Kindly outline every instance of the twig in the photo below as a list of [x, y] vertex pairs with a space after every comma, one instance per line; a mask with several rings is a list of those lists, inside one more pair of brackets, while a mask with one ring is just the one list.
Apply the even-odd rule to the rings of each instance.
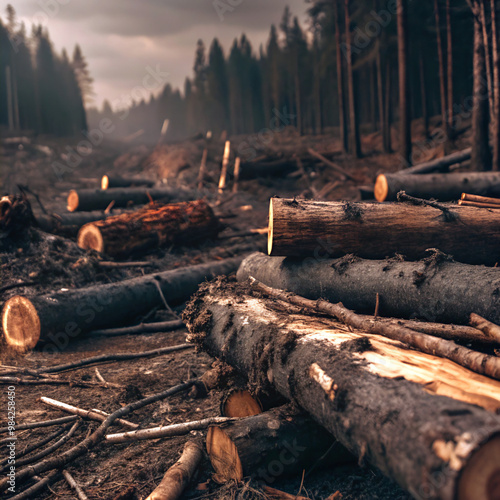
[[262, 235], [267, 235], [268, 233], [268, 227], [263, 228], [253, 229], [247, 231], [235, 232], [231, 234], [219, 236], [218, 239], [221, 240], [230, 239], [238, 237], [244, 237]]
[[490, 204], [500, 206], [500, 199], [498, 198], [487, 197], [476, 195], [466, 193], [462, 193], [461, 196], [461, 201], [466, 201], [479, 203], [484, 204]]
[[[70, 413], [77, 415], [81, 417], [102, 422], [110, 415], [101, 411], [97, 412], [92, 410], [87, 410], [74, 406], [73, 406], [47, 397], [41, 396], [40, 401], [54, 408]], [[120, 419], [116, 419], [116, 423], [129, 428], [133, 429], [137, 429], [139, 425], [128, 421]]]
[[[63, 424], [77, 420], [78, 416], [69, 416], [50, 420], [34, 422], [24, 424], [20, 424], [16, 425], [16, 431], [28, 429], [32, 429], [52, 426], [56, 425]], [[9, 428], [8, 427], [0, 428], [0, 433], [8, 432]]]
[[204, 179], [206, 168], [207, 157], [208, 153], [208, 149], [206, 147], [203, 152], [199, 171], [198, 178], [198, 190], [202, 190], [203, 189]]
[[117, 328], [101, 330], [95, 330], [88, 335], [105, 336], [112, 336], [127, 335], [147, 333], [155, 333], [166, 332], [186, 327], [183, 321], [179, 319], [170, 321], [153, 323], [141, 323], [141, 324], [129, 327]]
[[19, 282], [21, 283], [17, 283], [6, 285], [0, 288], [0, 293], [16, 288], [23, 287], [33, 286], [37, 284], [37, 282]]
[[65, 479], [71, 488], [74, 489], [79, 499], [80, 500], [88, 500], [87, 496], [79, 485], [67, 470], [63, 470], [62, 473]]
[[500, 343], [500, 326], [497, 325], [474, 313], [470, 314], [470, 325], [481, 331], [488, 337]]
[[458, 215], [453, 212], [447, 207], [437, 202], [418, 198], [408, 195], [407, 195], [405, 191], [400, 191], [397, 195], [397, 200], [400, 202], [408, 202], [414, 205], [421, 206], [428, 206], [442, 211], [446, 221], [450, 222], [454, 221], [458, 219]]
[[238, 419], [227, 417], [212, 417], [201, 420], [186, 422], [175, 424], [127, 432], [106, 435], [106, 442], [115, 444], [132, 441], [141, 440], [155, 439], [167, 437], [178, 436], [186, 434], [193, 430], [198, 430], [205, 429], [210, 425], [226, 423]]
[[367, 319], [345, 308], [341, 303], [333, 304], [322, 299], [315, 301], [307, 299], [292, 293], [272, 288], [259, 282], [254, 278], [249, 278], [256, 288], [271, 296], [287, 302], [335, 317], [345, 324], [365, 332], [383, 336], [401, 342], [425, 353], [449, 359], [462, 366], [474, 372], [500, 380], [500, 359], [483, 353], [474, 351], [465, 347], [458, 345], [454, 342], [434, 337], [397, 325], [383, 322], [373, 318]]
[[353, 181], [356, 181], [356, 178], [355, 178], [350, 174], [342, 168], [311, 148], [308, 149], [309, 154], [310, 154], [315, 157], [328, 166], [329, 166], [335, 170], [339, 173]]
[[28, 186], [24, 185], [20, 185], [18, 183], [17, 187], [25, 197], [27, 192], [28, 193], [32, 195], [36, 200], [42, 211], [45, 215], [49, 215], [43, 204], [42, 204], [38, 195], [31, 190]]
[[377, 291], [376, 296], [376, 301], [374, 314], [374, 318], [376, 318], [378, 317], [380, 301], [379, 293]]
[[[134, 411], [179, 393], [189, 390], [196, 380], [193, 380], [189, 382], [181, 384], [162, 392], [129, 404], [119, 409], [113, 413], [91, 434], [78, 444], [66, 451], [58, 455], [45, 460], [29, 467], [16, 471], [16, 480], [19, 484], [23, 481], [34, 476], [53, 469], [59, 469], [64, 467], [77, 458], [85, 454], [103, 439], [108, 428], [113, 424], [115, 420], [124, 416]], [[0, 493], [5, 491], [8, 486], [9, 478], [3, 478], [0, 482]]]
[[157, 279], [154, 279], [153, 281], [159, 293], [163, 303], [165, 307], [172, 315], [177, 316], [171, 308], [166, 300], [160, 285]]
[[97, 263], [100, 267], [107, 268], [127, 268], [146, 267], [150, 267], [154, 265], [154, 263], [145, 261], [129, 262], [122, 262], [102, 261], [98, 261]]
[[[26, 385], [68, 385], [74, 387], [99, 387], [108, 388], [108, 385], [96, 382], [88, 381], [79, 381], [67, 380], [56, 378], [49, 378], [29, 379], [12, 376], [0, 376], [0, 383], [5, 385], [9, 384]], [[112, 384], [119, 388], [123, 387], [116, 384]]]
[[10, 498], [9, 500], [30, 500], [34, 498], [34, 495], [43, 489], [56, 479], [59, 473], [59, 470], [55, 470], [50, 473], [44, 478], [39, 480], [32, 486], [21, 493]]

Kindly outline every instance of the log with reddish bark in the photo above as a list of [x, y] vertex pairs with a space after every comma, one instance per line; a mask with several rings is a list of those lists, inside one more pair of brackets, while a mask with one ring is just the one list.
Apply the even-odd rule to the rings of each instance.
[[457, 261], [475, 264], [494, 264], [500, 260], [500, 227], [495, 216], [488, 212], [477, 208], [446, 205], [442, 210], [428, 206], [415, 206], [404, 204], [386, 204], [308, 201], [273, 198], [270, 203], [268, 243], [268, 254], [275, 256], [308, 256], [335, 257], [352, 253], [363, 258], [376, 259], [401, 254], [411, 259], [421, 259], [429, 248], [436, 248], [454, 257]]
[[3, 335], [7, 344], [21, 350], [33, 348], [40, 340], [45, 341], [47, 350], [57, 351], [67, 346], [70, 339], [92, 330], [128, 324], [137, 322], [137, 318], [146, 313], [154, 307], [164, 304], [160, 290], [168, 303], [179, 303], [187, 299], [205, 279], [210, 279], [216, 276], [230, 274], [236, 271], [242, 257], [235, 258], [219, 261], [152, 274], [111, 284], [91, 286], [83, 289], [62, 291], [46, 295], [29, 298], [17, 295], [9, 299], [3, 307], [2, 316]]
[[91, 189], [71, 190], [68, 196], [67, 203], [67, 208], [69, 212], [80, 211], [84, 211], [105, 210], [112, 202], [114, 207], [125, 207], [133, 205], [145, 205], [152, 201], [158, 202], [159, 201], [169, 202], [176, 201], [185, 201], [196, 199], [196, 195], [191, 191], [179, 188], [143, 188], [117, 188], [104, 190], [98, 189]]
[[153, 206], [134, 212], [111, 217], [104, 220], [88, 223], [81, 228], [78, 234], [77, 241], [80, 248], [93, 250], [113, 256], [124, 256], [142, 250], [148, 250], [166, 245], [179, 244], [186, 245], [215, 238], [222, 227], [210, 206], [203, 199], [198, 201], [177, 203], [160, 206]]
[[380, 174], [376, 180], [374, 190], [376, 200], [380, 202], [396, 200], [399, 192], [404, 191], [409, 195], [426, 199], [432, 198], [442, 201], [459, 200], [461, 193], [466, 192], [471, 194], [491, 196], [500, 196], [500, 174], [496, 172], [474, 172], [472, 173], [456, 173], [417, 175]]
[[104, 175], [101, 180], [101, 189], [105, 190], [113, 188], [136, 187], [141, 186], [149, 187], [154, 186], [155, 182], [151, 179], [130, 177], [131, 178], [126, 178], [118, 176]]
[[405, 262], [398, 258], [383, 260], [365, 260], [351, 256], [331, 260], [322, 253], [315, 258], [302, 259], [271, 257], [256, 252], [244, 260], [237, 274], [239, 280], [244, 281], [251, 276], [271, 287], [290, 291], [311, 299], [323, 298], [334, 303], [342, 302], [345, 306], [359, 313], [374, 314], [377, 293], [380, 299], [379, 315], [388, 317], [424, 319], [428, 321], [459, 324], [465, 325], [469, 323], [469, 315], [474, 312], [495, 323], [500, 323], [500, 269], [462, 264], [451, 261], [438, 254], [417, 262]]
[[240, 481], [245, 477], [250, 477], [270, 483], [282, 477], [301, 473], [319, 465], [331, 466], [352, 461], [354, 457], [322, 427], [315, 422], [307, 415], [290, 405], [286, 405], [263, 413], [209, 428], [206, 440], [207, 453], [216, 472], [214, 478], [217, 482]]
[[346, 327], [332, 320], [287, 311], [283, 304], [254, 294], [241, 285], [233, 285], [219, 281], [203, 285], [186, 309], [185, 316], [190, 332], [190, 338], [208, 352], [250, 376], [250, 383], [260, 387], [272, 386], [284, 396], [295, 401], [338, 439], [347, 449], [380, 469], [416, 497], [437, 500], [473, 499], [494, 500], [500, 496], [500, 420], [496, 414], [476, 405], [499, 409], [498, 382], [473, 373], [451, 361], [409, 349], [399, 342]]

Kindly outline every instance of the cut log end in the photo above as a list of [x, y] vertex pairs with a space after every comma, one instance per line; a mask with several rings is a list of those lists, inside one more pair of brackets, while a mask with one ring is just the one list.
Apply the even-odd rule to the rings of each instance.
[[78, 234], [77, 241], [78, 246], [83, 249], [90, 250], [94, 250], [103, 253], [105, 249], [104, 240], [101, 233], [100, 229], [93, 224], [94, 223], [90, 223], [83, 226], [80, 230]]
[[106, 175], [104, 175], [101, 180], [101, 189], [104, 190], [108, 189], [109, 185], [109, 177]]
[[268, 255], [272, 255], [273, 243], [273, 200], [272, 197], [270, 201], [269, 214], [269, 220], [268, 239]]
[[236, 446], [224, 430], [218, 427], [210, 427], [208, 431], [206, 442], [207, 452], [210, 458], [211, 463], [216, 473], [215, 479], [220, 483], [224, 483], [232, 480], [241, 481], [243, 478], [243, 470]]
[[78, 194], [76, 190], [71, 190], [69, 193], [67, 201], [67, 207], [68, 211], [72, 212], [76, 211], [79, 205], [79, 198]]
[[222, 400], [221, 407], [221, 414], [226, 417], [237, 418], [252, 416], [260, 414], [263, 411], [262, 406], [259, 401], [246, 390], [236, 390], [231, 392]]
[[377, 177], [374, 188], [374, 195], [376, 200], [380, 202], [384, 202], [387, 198], [389, 190], [388, 183], [385, 175], [381, 174]]
[[495, 500], [500, 498], [500, 436], [498, 436], [482, 446], [471, 458], [462, 473], [459, 482], [457, 500]]
[[8, 345], [20, 350], [26, 350], [34, 348], [40, 338], [41, 330], [41, 325], [39, 316], [35, 308], [29, 299], [21, 296], [14, 296], [5, 303], [2, 315], [2, 326], [5, 340]]

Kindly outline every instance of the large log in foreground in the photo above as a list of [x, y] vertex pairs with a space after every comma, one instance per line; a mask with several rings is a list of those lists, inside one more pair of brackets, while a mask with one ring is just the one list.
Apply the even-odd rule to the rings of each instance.
[[77, 241], [80, 248], [93, 250], [113, 256], [124, 256], [140, 250], [151, 249], [167, 245], [178, 244], [186, 245], [205, 240], [215, 238], [222, 227], [208, 204], [203, 199], [198, 201], [178, 203], [161, 206], [153, 206], [131, 213], [120, 215], [84, 225], [79, 231]]
[[374, 190], [376, 200], [380, 202], [396, 200], [398, 192], [403, 191], [412, 196], [427, 199], [433, 198], [442, 201], [458, 200], [463, 192], [486, 196], [500, 196], [500, 173], [494, 172], [475, 172], [470, 173], [427, 174], [421, 175], [380, 174], [376, 180]]
[[377, 259], [400, 254], [413, 260], [424, 257], [428, 248], [436, 248], [454, 257], [457, 261], [474, 264], [494, 264], [500, 260], [500, 226], [496, 217], [487, 211], [471, 207], [448, 206], [444, 212], [430, 206], [415, 206], [401, 203], [389, 204], [326, 202], [272, 198], [270, 202], [269, 220], [268, 253], [274, 256], [293, 256], [336, 257], [352, 253], [362, 258]]
[[157, 273], [115, 283], [56, 293], [35, 297], [14, 296], [5, 303], [2, 313], [2, 324], [4, 337], [8, 345], [24, 350], [33, 348], [41, 340], [47, 342], [46, 349], [56, 351], [66, 347], [70, 339], [92, 330], [138, 322], [138, 318], [156, 306], [163, 304], [159, 288], [167, 301], [174, 304], [186, 300], [205, 279], [211, 279], [216, 276], [230, 274], [236, 270], [242, 258], [238, 257], [230, 259]]
[[315, 422], [307, 415], [288, 405], [260, 414], [209, 428], [206, 440], [207, 453], [216, 472], [215, 481], [222, 483], [233, 480], [238, 482], [249, 476], [271, 483], [284, 475], [290, 476], [315, 467], [321, 459], [322, 464], [331, 466], [353, 460], [353, 456], [322, 427]]
[[237, 273], [238, 280], [244, 281], [251, 276], [271, 287], [290, 291], [310, 299], [323, 298], [334, 303], [342, 302], [346, 307], [360, 313], [374, 314], [377, 293], [380, 299], [379, 315], [401, 318], [415, 318], [444, 323], [468, 324], [470, 314], [474, 312], [494, 323], [500, 323], [500, 268], [467, 265], [449, 261], [437, 255], [419, 262], [405, 262], [397, 259], [381, 260], [365, 260], [350, 256], [337, 259], [302, 259], [271, 257], [256, 252], [245, 259]]
[[152, 187], [156, 182], [149, 179], [143, 178], [125, 178], [117, 176], [104, 175], [101, 180], [101, 189], [105, 190], [113, 188], [134, 187], [141, 186]]
[[71, 190], [68, 196], [67, 203], [67, 208], [69, 212], [81, 211], [105, 210], [112, 202], [114, 207], [126, 207], [130, 205], [147, 204], [152, 200], [168, 202], [175, 201], [188, 201], [196, 198], [194, 192], [177, 188], [116, 188], [107, 190], [95, 189], [91, 189]]
[[260, 387], [271, 386], [288, 399], [295, 401], [336, 437], [349, 450], [362, 459], [366, 459], [409, 491], [414, 497], [436, 500], [494, 500], [500, 497], [500, 418], [492, 413], [475, 405], [431, 393], [468, 391], [477, 396], [479, 387], [490, 386], [489, 395], [498, 398], [497, 382], [472, 373], [450, 361], [407, 349], [403, 344], [347, 328], [324, 318], [313, 318], [284, 310], [282, 303], [273, 308], [273, 301], [256, 298], [241, 285], [235, 286], [219, 282], [203, 285], [184, 313], [193, 340], [206, 350], [251, 377], [250, 382]]

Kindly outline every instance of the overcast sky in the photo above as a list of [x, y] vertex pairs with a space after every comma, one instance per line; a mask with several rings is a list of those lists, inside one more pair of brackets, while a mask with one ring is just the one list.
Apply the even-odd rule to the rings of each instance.
[[[168, 71], [168, 81], [180, 89], [187, 74], [191, 77], [196, 41], [201, 37], [208, 47], [212, 39], [217, 36], [227, 52], [233, 39], [244, 31], [251, 41], [255, 51], [266, 41], [271, 23], [279, 24], [283, 10], [287, 4], [302, 22], [307, 6], [304, 0], [12, 0], [12, 4], [30, 31], [32, 22], [41, 23], [48, 27], [52, 41], [59, 52], [64, 46], [71, 55], [75, 43], [80, 44], [92, 75], [95, 80], [96, 103], [100, 106], [104, 99], [117, 103], [130, 95], [134, 87], [141, 85], [145, 76], [154, 68], [160, 71], [160, 80]], [[149, 78], [145, 82], [152, 87], [156, 80]], [[2, 14], [9, 2], [2, 2]]]

